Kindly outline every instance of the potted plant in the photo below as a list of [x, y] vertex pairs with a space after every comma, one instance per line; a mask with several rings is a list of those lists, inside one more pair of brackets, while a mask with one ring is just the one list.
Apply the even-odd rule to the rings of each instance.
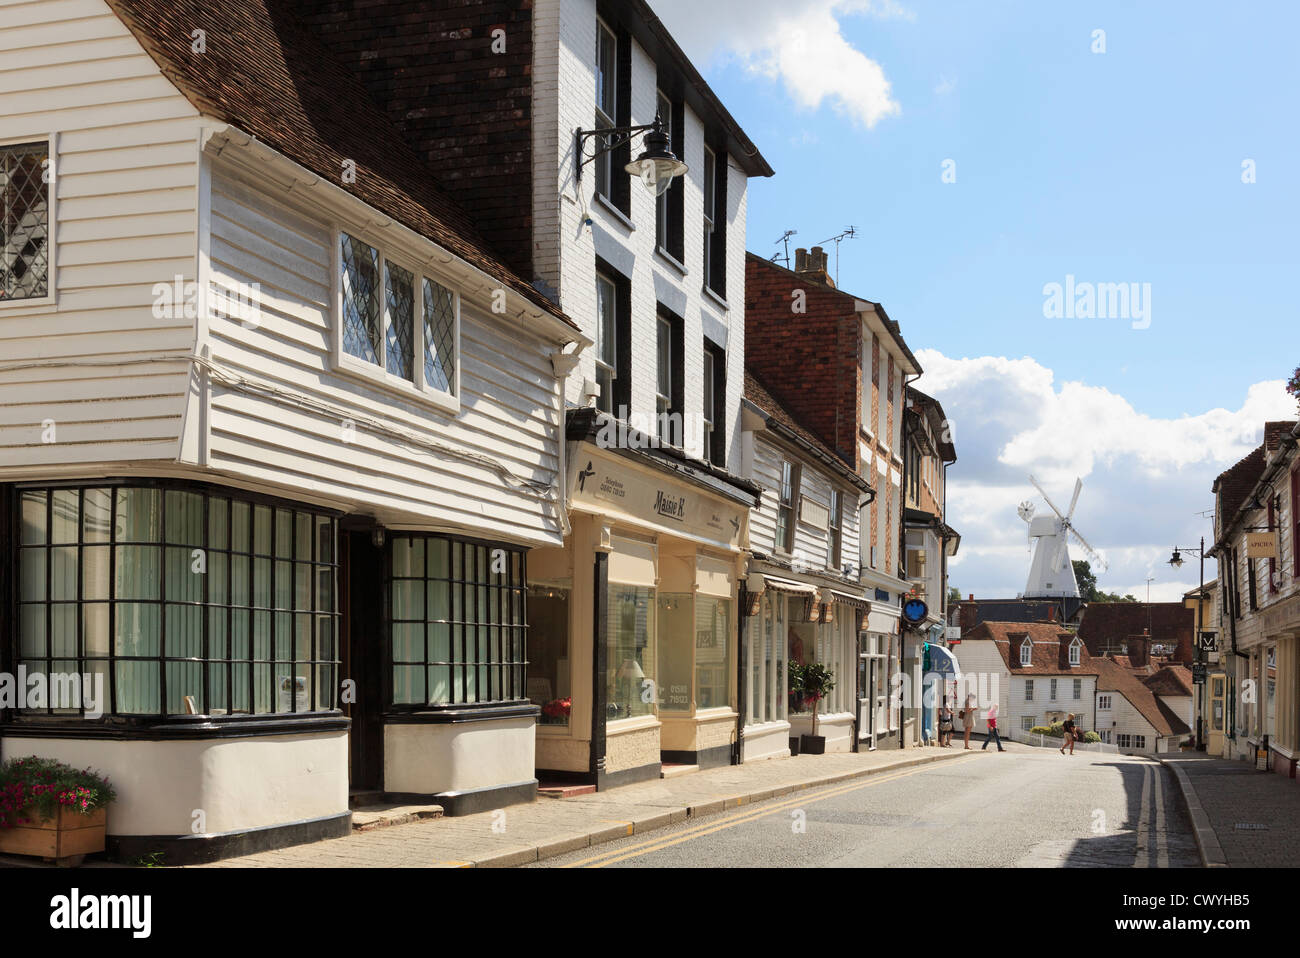
[[34, 855], [63, 864], [79, 864], [84, 855], [104, 851], [106, 838], [106, 810], [117, 795], [106, 779], [88, 770], [79, 770], [55, 760], [29, 756], [0, 763], [0, 853]]
[[801, 684], [804, 705], [812, 708], [812, 734], [801, 736], [801, 750], [808, 754], [825, 754], [825, 737], [817, 734], [818, 712], [819, 701], [835, 688], [833, 673], [820, 663], [812, 662], [802, 667]]
[[[788, 699], [789, 713], [793, 714], [798, 712], [802, 709], [804, 700], [803, 673], [804, 667], [791, 659], [788, 663]], [[792, 735], [789, 739], [789, 747], [791, 756], [796, 756], [800, 754], [800, 737]]]

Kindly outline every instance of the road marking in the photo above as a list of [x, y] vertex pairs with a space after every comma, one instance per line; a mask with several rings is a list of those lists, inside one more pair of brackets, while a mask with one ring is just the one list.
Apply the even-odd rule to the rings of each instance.
[[1163, 793], [1163, 784], [1164, 768], [1153, 769], [1155, 780], [1155, 819], [1157, 859], [1157, 868], [1169, 868], [1168, 855], [1168, 837], [1166, 828]]
[[[585, 867], [601, 867], [650, 853], [737, 825], [743, 824], [793, 808], [824, 800], [875, 785], [898, 780], [934, 767], [940, 763], [929, 763], [896, 773], [878, 773], [846, 785], [826, 786], [824, 792], [814, 795], [803, 793], [797, 798], [783, 801], [771, 806], [727, 816], [720, 821], [710, 821], [668, 838], [650, 839], [638, 845], [597, 855], [562, 867], [568, 868]], [[963, 756], [957, 762], [970, 759], [974, 756]]]
[[1135, 867], [1150, 867], [1151, 852], [1150, 847], [1150, 803], [1152, 788], [1152, 769], [1150, 765], [1145, 765], [1143, 772], [1143, 783], [1140, 804], [1140, 810], [1136, 833], [1136, 844]]

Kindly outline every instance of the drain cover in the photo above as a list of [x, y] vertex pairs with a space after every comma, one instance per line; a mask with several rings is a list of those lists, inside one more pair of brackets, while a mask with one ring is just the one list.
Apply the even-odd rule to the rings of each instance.
[[1260, 823], [1235, 823], [1234, 828], [1238, 830], [1267, 830], [1270, 826]]

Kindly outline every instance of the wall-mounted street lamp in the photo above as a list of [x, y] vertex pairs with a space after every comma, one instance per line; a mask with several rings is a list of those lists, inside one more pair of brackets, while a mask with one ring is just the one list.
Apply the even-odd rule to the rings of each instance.
[[[1203, 611], [1205, 598], [1204, 573], [1204, 561], [1205, 557], [1204, 538], [1201, 536], [1199, 549], [1188, 548], [1184, 550], [1198, 557], [1200, 561], [1200, 569], [1197, 593], [1197, 631], [1194, 646], [1194, 660], [1197, 665], [1203, 665], [1203, 654], [1201, 644], [1201, 637], [1203, 626]], [[1205, 749], [1202, 710], [1204, 703], [1204, 683], [1201, 683], [1201, 689], [1196, 717], [1196, 734], [1195, 739], [1197, 751]], [[1175, 546], [1169, 564], [1176, 569], [1181, 568], [1184, 562], [1179, 548]]]
[[[672, 153], [660, 114], [656, 113], [653, 123], [646, 125], [575, 131], [575, 154], [578, 160], [577, 178], [580, 183], [583, 166], [603, 155], [628, 143], [637, 135], [645, 133], [642, 153], [624, 167], [627, 173], [640, 178], [647, 190], [657, 197], [666, 192], [675, 177], [681, 176], [688, 172], [688, 166]], [[594, 151], [588, 155], [586, 147], [587, 140], [597, 140]]]

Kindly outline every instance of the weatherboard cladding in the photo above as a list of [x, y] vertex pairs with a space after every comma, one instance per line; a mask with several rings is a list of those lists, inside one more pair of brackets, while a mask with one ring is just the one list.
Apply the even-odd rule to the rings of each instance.
[[[352, 72], [342, 66], [311, 29], [299, 21], [289, 0], [225, 0], [217, 5], [195, 0], [108, 0], [109, 5], [127, 26], [164, 73], [202, 114], [236, 126], [329, 182], [334, 183], [501, 282], [542, 309], [573, 325], [561, 311], [508, 266], [477, 229], [470, 215], [438, 183], [438, 172], [425, 164]], [[192, 49], [194, 30], [206, 31], [203, 53]], [[342, 179], [348, 164], [355, 164], [355, 182]]]
[[1184, 735], [1190, 732], [1189, 727], [1163, 702], [1157, 697], [1156, 693], [1125, 668], [1110, 659], [1096, 657], [1092, 663], [1098, 676], [1097, 683], [1097, 692], [1115, 692], [1121, 694], [1161, 736]]

